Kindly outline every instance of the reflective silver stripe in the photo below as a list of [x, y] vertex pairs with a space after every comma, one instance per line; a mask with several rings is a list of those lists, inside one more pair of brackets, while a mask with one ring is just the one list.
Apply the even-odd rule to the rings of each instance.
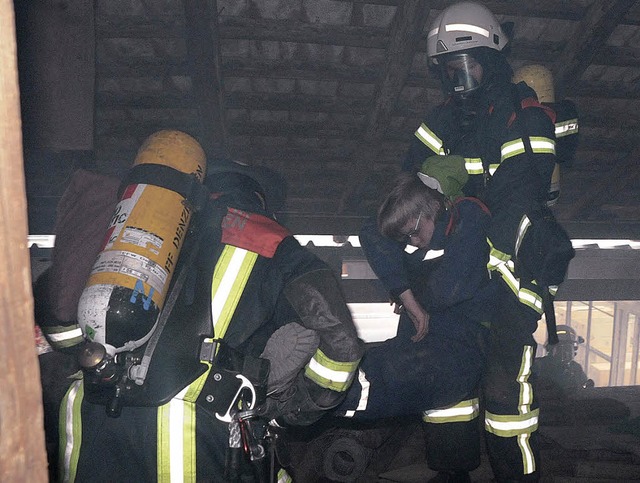
[[361, 387], [360, 398], [357, 406], [355, 410], [349, 410], [345, 412], [345, 417], [353, 417], [357, 411], [362, 411], [366, 410], [368, 403], [368, 399], [370, 388], [370, 384], [366, 377], [366, 375], [362, 369], [358, 369], [358, 381]]
[[519, 410], [520, 414], [531, 414], [531, 405], [533, 402], [533, 388], [529, 380], [530, 375], [531, 377], [533, 358], [533, 346], [525, 346], [523, 351], [520, 371], [517, 380], [520, 385], [520, 403]]
[[[195, 402], [201, 391], [212, 368], [209, 366], [206, 372], [182, 390], [167, 403], [158, 408], [158, 419], [157, 436], [158, 444], [157, 479], [159, 483], [169, 482], [195, 482], [196, 476], [196, 411]], [[226, 244], [215, 266], [211, 284], [211, 314], [213, 325], [213, 332], [217, 338], [223, 338], [227, 330], [238, 303], [258, 257], [257, 253]]]
[[428, 250], [425, 254], [423, 261], [435, 259], [440, 257], [444, 255], [444, 249], [439, 249], [441, 250]]
[[170, 466], [169, 473], [171, 482], [180, 482], [185, 480], [184, 456], [185, 446], [190, 443], [184, 439], [193, 436], [185, 430], [184, 421], [186, 412], [190, 410], [191, 403], [187, 403], [183, 400], [189, 388], [188, 385], [170, 401], [167, 405], [162, 408], [166, 410], [165, 416], [167, 420], [168, 431], [167, 438], [169, 442], [169, 456], [168, 461]]
[[527, 215], [523, 215], [519, 225], [518, 230], [517, 236], [515, 244], [515, 255], [518, 256], [519, 249], [528, 229], [531, 225], [531, 222]]
[[537, 409], [526, 415], [507, 416], [503, 415], [495, 415], [486, 411], [485, 424], [485, 429], [491, 433], [501, 437], [511, 437], [522, 434], [529, 433], [537, 430], [539, 417]]
[[443, 148], [443, 143], [441, 139], [436, 136], [423, 122], [415, 133], [415, 136], [424, 144], [433, 151], [436, 155], [442, 155], [446, 154]]
[[340, 392], [347, 390], [355, 374], [359, 361], [352, 361], [344, 362], [332, 360], [318, 348], [305, 368], [305, 375], [319, 386], [325, 388]]
[[448, 24], [444, 26], [446, 32], [456, 32], [454, 31], [469, 32], [476, 33], [485, 37], [488, 38], [490, 34], [488, 30], [482, 28], [476, 25], [468, 24]]
[[285, 469], [280, 469], [277, 474], [277, 483], [293, 483], [293, 479], [292, 478]]
[[521, 361], [520, 369], [516, 379], [520, 387], [517, 415], [498, 415], [485, 411], [485, 429], [496, 436], [508, 438], [516, 436], [522, 459], [524, 474], [532, 474], [536, 469], [535, 456], [530, 445], [531, 434], [538, 429], [539, 409], [530, 409], [533, 402], [533, 389], [528, 380], [531, 374], [534, 354], [533, 346], [524, 346]]
[[499, 164], [490, 164], [489, 169], [489, 174], [492, 175], [493, 175], [499, 166]]
[[524, 433], [517, 437], [518, 446], [520, 447], [521, 453], [523, 460], [523, 474], [530, 474], [536, 471], [536, 464], [535, 457], [534, 453], [530, 445], [530, 433]]
[[435, 423], [466, 422], [471, 421], [477, 417], [479, 413], [479, 399], [477, 398], [463, 401], [455, 405], [445, 408], [434, 409], [425, 411], [424, 410], [422, 418], [424, 422], [431, 423]]
[[75, 481], [76, 474], [82, 437], [81, 406], [84, 394], [83, 380], [77, 380], [71, 384], [61, 404], [61, 421], [64, 421], [64, 433], [62, 441], [64, 445], [63, 455], [61, 480], [65, 482], [71, 482]]
[[[501, 148], [501, 162], [503, 162], [507, 159], [525, 153], [525, 147], [523, 139], [516, 139], [503, 144]], [[555, 154], [555, 141], [544, 137], [530, 137], [529, 140], [533, 152], [540, 154], [546, 153], [549, 154]]]
[[257, 253], [229, 245], [226, 244], [215, 268], [211, 288], [211, 313], [215, 338], [223, 338], [249, 276], [258, 257]]
[[465, 167], [468, 173], [472, 175], [477, 174], [482, 174], [484, 170], [483, 164], [481, 158], [465, 158]]
[[518, 139], [504, 144], [501, 148], [501, 162], [513, 156], [521, 154], [525, 152], [525, 148], [524, 143], [521, 139]]
[[510, 256], [496, 249], [493, 245], [491, 241], [487, 238], [490, 248], [490, 252], [489, 261], [486, 267], [491, 271], [496, 271], [500, 274], [507, 285], [518, 298], [520, 302], [536, 311], [541, 315], [543, 311], [543, 305], [542, 298], [537, 294], [531, 290], [521, 287], [519, 279], [514, 275], [515, 267], [513, 262]]
[[309, 362], [308, 366], [310, 370], [314, 372], [324, 378], [334, 381], [341, 382], [345, 382], [349, 380], [351, 375], [350, 372], [334, 370], [328, 367], [321, 364], [314, 356]]
[[578, 118], [572, 119], [556, 123], [555, 126], [555, 134], [556, 138], [560, 138], [569, 135], [578, 133], [579, 129]]
[[75, 327], [64, 332], [50, 333], [45, 328], [44, 332], [53, 343], [57, 343], [76, 338], [82, 338], [82, 331], [79, 327]]
[[534, 153], [542, 153], [555, 154], [555, 140], [543, 137], [529, 137], [532, 149]]
[[540, 296], [530, 290], [520, 287], [519, 281], [512, 272], [508, 264], [502, 264], [497, 267], [497, 270], [502, 276], [507, 285], [517, 297], [520, 302], [536, 311], [541, 315], [543, 311], [543, 303]]

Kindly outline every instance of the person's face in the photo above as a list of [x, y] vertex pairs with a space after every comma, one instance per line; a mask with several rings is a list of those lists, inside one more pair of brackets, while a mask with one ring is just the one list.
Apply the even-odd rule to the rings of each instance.
[[435, 226], [433, 220], [428, 220], [421, 212], [418, 216], [409, 219], [403, 228], [402, 232], [404, 235], [404, 241], [408, 244], [416, 247], [422, 249], [428, 248], [434, 231]]
[[455, 58], [446, 62], [445, 66], [445, 70], [449, 79], [454, 80], [463, 79], [469, 77], [473, 78], [478, 85], [482, 82], [483, 70], [481, 64], [471, 56], [466, 55], [460, 58]]

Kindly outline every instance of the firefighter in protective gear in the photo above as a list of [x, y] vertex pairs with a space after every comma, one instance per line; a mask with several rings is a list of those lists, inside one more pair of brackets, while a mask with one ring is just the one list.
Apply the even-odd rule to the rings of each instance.
[[594, 386], [594, 381], [588, 378], [583, 368], [575, 359], [580, 344], [584, 343], [584, 338], [577, 335], [575, 329], [566, 325], [559, 325], [557, 329], [558, 343], [544, 345], [548, 355], [537, 360], [535, 369], [540, 381], [540, 385], [564, 397], [570, 397], [577, 392]]
[[[566, 267], [573, 254], [567, 237], [557, 259], [563, 263], [546, 264], [538, 258], [537, 243], [543, 243], [547, 238], [535, 235], [549, 216], [546, 206], [551, 176], [556, 162], [555, 113], [537, 100], [534, 90], [522, 82], [516, 85], [511, 82], [513, 73], [505, 54], [508, 48], [507, 26], [501, 24], [485, 6], [474, 2], [461, 2], [445, 8], [428, 29], [427, 50], [433, 70], [439, 75], [446, 99], [444, 103], [430, 112], [418, 128], [403, 165], [404, 170], [415, 172], [431, 155], [461, 155], [464, 159], [469, 178], [462, 191], [468, 196], [477, 196], [487, 204], [492, 216], [487, 238], [490, 251], [489, 269], [493, 278], [499, 279], [499, 302], [491, 323], [490, 345], [483, 386], [487, 443], [494, 475], [498, 481], [537, 481], [539, 477], [538, 408], [532, 375], [532, 366], [536, 345], [533, 335], [547, 299], [547, 290], [554, 293], [560, 280], [566, 275]], [[539, 269], [546, 265], [549, 270], [558, 267], [556, 274]], [[553, 230], [563, 230], [551, 222]]]
[[[206, 184], [211, 194], [205, 207], [196, 214], [176, 268], [176, 277], [162, 311], [169, 310], [165, 325], [142, 349], [147, 355], [150, 343], [155, 343], [143, 384], [128, 383], [122, 386], [122, 406], [119, 417], [109, 417], [105, 411], [110, 389], [78, 380], [70, 387], [60, 415], [66, 419], [66, 432], [61, 437], [61, 480], [94, 481], [242, 481], [268, 481], [265, 471], [266, 458], [260, 437], [266, 430], [265, 420], [281, 426], [311, 424], [342, 401], [357, 369], [363, 349], [335, 277], [328, 266], [304, 248], [273, 217], [283, 193], [281, 179], [268, 170], [221, 161], [209, 164]], [[291, 367], [280, 368], [279, 352], [268, 343], [271, 337], [296, 323], [293, 333], [306, 343], [307, 358], [298, 360], [297, 372], [291, 377]], [[269, 365], [274, 366], [275, 379], [269, 377]]]
[[[422, 416], [427, 440], [427, 464], [432, 469], [468, 482], [468, 472], [480, 465], [480, 430], [477, 392], [484, 364], [484, 344], [492, 314], [497, 284], [489, 278], [486, 268], [489, 250], [485, 240], [490, 218], [485, 206], [478, 199], [460, 198], [452, 203], [416, 175], [403, 172], [379, 210], [378, 225], [365, 225], [360, 233], [361, 244], [372, 268], [393, 299], [403, 304], [397, 336], [367, 351], [361, 364], [359, 375], [339, 409], [346, 416], [358, 419], [386, 418], [413, 414]], [[449, 195], [455, 195], [459, 185], [449, 179], [456, 171], [443, 166], [441, 171], [429, 170], [429, 178], [450, 189]], [[414, 313], [416, 303], [425, 308], [424, 317]], [[409, 254], [404, 250], [407, 243], [419, 249]], [[424, 321], [424, 327], [415, 321]]]

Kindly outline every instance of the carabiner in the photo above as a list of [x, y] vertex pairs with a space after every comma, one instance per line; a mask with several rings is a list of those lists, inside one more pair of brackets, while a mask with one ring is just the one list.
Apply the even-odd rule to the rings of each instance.
[[231, 413], [235, 406], [237, 405], [240, 395], [245, 388], [250, 390], [251, 394], [251, 399], [246, 409], [253, 409], [256, 403], [256, 393], [255, 389], [253, 385], [246, 377], [241, 374], [237, 374], [236, 377], [240, 379], [242, 383], [236, 393], [225, 414], [221, 415], [218, 413], [215, 414], [216, 418], [224, 422], [229, 423], [232, 421], [232, 417]]

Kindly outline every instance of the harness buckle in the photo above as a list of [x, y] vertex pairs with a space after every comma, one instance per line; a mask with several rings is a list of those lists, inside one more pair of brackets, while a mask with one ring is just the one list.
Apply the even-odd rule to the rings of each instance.
[[199, 355], [200, 361], [205, 362], [213, 363], [215, 359], [219, 344], [218, 339], [206, 338], [201, 343], [200, 351]]
[[233, 419], [232, 411], [234, 412], [245, 388], [248, 389], [252, 396], [248, 402], [242, 397], [243, 405], [247, 403], [247, 408], [243, 408], [243, 410], [250, 410], [254, 409], [257, 400], [255, 387], [253, 385], [246, 377], [241, 374], [236, 374], [235, 377], [239, 379], [241, 383], [230, 403], [225, 413], [221, 415], [220, 413], [215, 413], [216, 418], [223, 422], [230, 423]]

